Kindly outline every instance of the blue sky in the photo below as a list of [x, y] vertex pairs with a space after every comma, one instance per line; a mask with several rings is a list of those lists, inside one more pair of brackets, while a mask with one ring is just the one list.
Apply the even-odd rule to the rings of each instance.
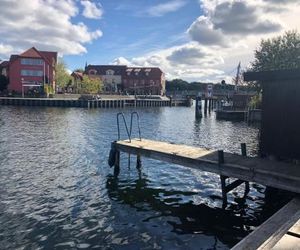
[[237, 66], [240, 61], [245, 69], [253, 59], [254, 51], [259, 45], [261, 39], [271, 38], [293, 29], [300, 30], [300, 22], [294, 21], [299, 19], [300, 11], [300, 0], [294, 0], [32, 0], [28, 1], [12, 0], [0, 0], [0, 60], [5, 60], [13, 53], [20, 53], [33, 46], [41, 50], [58, 51], [63, 58], [70, 70], [84, 67], [85, 63], [92, 64], [125, 64], [133, 66], [159, 67], [165, 72], [167, 79], [180, 78], [189, 81], [207, 81], [217, 83], [224, 79], [228, 82], [232, 81]]
[[[86, 47], [90, 53], [79, 56], [64, 56], [65, 60], [70, 68], [83, 67], [86, 61], [91, 64], [109, 64], [116, 58], [122, 56], [126, 58], [138, 57], [138, 56], [154, 50], [164, 49], [171, 46], [178, 45], [188, 40], [185, 33], [190, 24], [199, 16], [200, 12], [199, 2], [196, 0], [182, 1], [182, 6], [176, 11], [171, 11], [155, 17], [147, 12], [150, 8], [168, 1], [155, 0], [151, 1], [147, 0], [127, 0], [115, 1], [108, 0], [100, 2], [104, 12], [101, 19], [90, 19], [85, 21], [90, 29], [95, 30], [100, 28], [103, 33], [101, 38], [91, 44], [87, 44]], [[85, 18], [81, 16], [77, 16], [73, 22], [83, 21]]]

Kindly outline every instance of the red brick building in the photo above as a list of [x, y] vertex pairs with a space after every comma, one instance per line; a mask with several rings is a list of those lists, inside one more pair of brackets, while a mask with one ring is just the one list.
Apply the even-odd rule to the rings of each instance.
[[105, 91], [114, 92], [118, 92], [122, 91], [124, 93], [140, 95], [165, 95], [165, 76], [161, 69], [157, 67], [128, 67], [124, 65], [88, 65], [85, 69], [85, 74], [92, 78], [94, 77], [98, 77], [102, 80], [104, 85]]
[[145, 95], [165, 95], [165, 77], [163, 72], [157, 67], [127, 67], [126, 71], [122, 78], [123, 88], [124, 91], [130, 94]]
[[4, 71], [5, 71], [9, 79], [8, 90], [20, 93], [23, 91], [26, 93], [29, 89], [36, 88], [43, 88], [44, 84], [48, 84], [55, 89], [55, 68], [57, 61], [57, 52], [44, 51], [40, 51], [33, 47], [19, 55], [11, 55], [8, 65], [4, 70], [2, 67], [2, 75]]

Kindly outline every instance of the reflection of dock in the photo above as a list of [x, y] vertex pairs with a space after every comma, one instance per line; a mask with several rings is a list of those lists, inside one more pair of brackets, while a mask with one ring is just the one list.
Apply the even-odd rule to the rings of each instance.
[[[260, 184], [297, 193], [300, 194], [300, 175], [299, 166], [287, 163], [259, 158], [249, 157], [245, 157], [245, 148], [242, 147], [243, 155], [228, 153], [189, 146], [172, 144], [164, 142], [143, 139], [141, 140], [135, 139], [130, 142], [128, 140], [113, 142], [112, 146], [116, 151], [116, 155], [115, 168], [119, 169], [120, 151], [137, 155], [139, 162], [141, 156], [172, 163], [200, 170], [214, 173], [221, 176], [221, 182], [223, 201], [227, 203], [226, 194], [233, 189], [245, 182], [246, 182], [246, 190], [248, 181], [260, 183]], [[234, 249], [269, 249], [278, 246], [278, 249], [285, 249], [290, 244], [295, 247], [300, 245], [300, 231], [299, 227], [300, 213], [300, 202], [299, 198], [295, 198], [283, 208], [237, 245]], [[229, 177], [237, 178], [239, 179], [227, 185], [225, 179]]]

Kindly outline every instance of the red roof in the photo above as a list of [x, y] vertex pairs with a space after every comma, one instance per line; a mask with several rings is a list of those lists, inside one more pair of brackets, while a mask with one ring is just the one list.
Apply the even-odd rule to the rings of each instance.
[[73, 71], [75, 72], [72, 72], [71, 76], [75, 77], [73, 78], [81, 79], [82, 81], [83, 77], [83, 73], [81, 72]]
[[42, 58], [42, 57], [39, 51], [33, 47], [31, 48], [19, 55], [20, 57], [24, 57], [37, 58]]
[[46, 59], [45, 60], [51, 65], [53, 64], [53, 60], [54, 58], [54, 63], [58, 62], [57, 61], [57, 52], [45, 51], [40, 51], [38, 50], [34, 47], [32, 47], [21, 54], [19, 55], [11, 55], [10, 59], [10, 63], [11, 62], [20, 57], [40, 58]]

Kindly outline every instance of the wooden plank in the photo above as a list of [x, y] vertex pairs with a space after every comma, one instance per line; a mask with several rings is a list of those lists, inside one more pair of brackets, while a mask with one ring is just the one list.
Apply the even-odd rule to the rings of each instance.
[[211, 150], [189, 146], [172, 144], [168, 143], [143, 139], [141, 140], [133, 139], [130, 144], [128, 141], [121, 141], [115, 142], [116, 147], [118, 150], [133, 154], [138, 154], [142, 156], [168, 162], [204, 171], [215, 173], [221, 175], [237, 178], [244, 181], [256, 182], [268, 186], [298, 193], [300, 193], [300, 175], [299, 166], [294, 165], [281, 162], [277, 162], [259, 158], [244, 157], [240, 155], [228, 153], [224, 153], [225, 164], [218, 164], [218, 151]]
[[261, 249], [259, 250], [266, 249], [270, 249], [275, 246], [280, 239], [284, 236], [291, 226], [295, 224], [299, 220], [300, 216], [300, 198], [295, 198], [291, 201], [271, 217], [245, 238], [235, 246], [231, 250], [244, 250]]
[[285, 234], [287, 235], [284, 235], [272, 249], [275, 250], [299, 250], [300, 242], [300, 238], [295, 237]]
[[[291, 233], [299, 235], [300, 238], [300, 218], [294, 225], [294, 226], [289, 229], [289, 233], [290, 231]], [[299, 245], [300, 247], [300, 244]]]

